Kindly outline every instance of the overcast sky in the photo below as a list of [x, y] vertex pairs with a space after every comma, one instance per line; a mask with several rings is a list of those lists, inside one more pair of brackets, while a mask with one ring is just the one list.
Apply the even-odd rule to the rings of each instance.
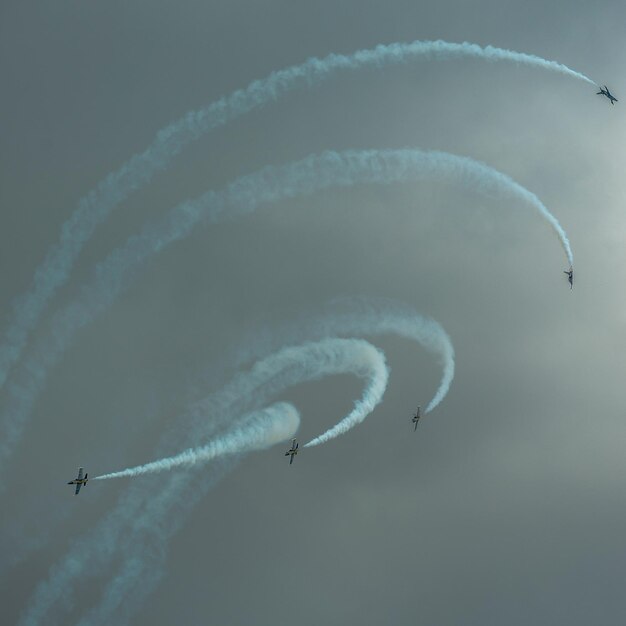
[[[456, 58], [344, 73], [252, 112], [191, 144], [147, 185], [124, 201], [86, 244], [67, 283], [52, 299], [24, 354], [50, 331], [50, 317], [79, 294], [97, 262], [177, 204], [267, 165], [282, 165], [325, 150], [405, 148], [437, 149], [482, 160], [536, 193], [562, 224], [571, 240], [576, 268], [574, 290], [567, 288], [564, 253], [550, 228], [529, 206], [506, 195], [484, 194], [456, 179], [332, 189], [263, 206], [251, 216], [213, 227], [197, 227], [188, 238], [154, 257], [112, 306], [81, 330], [50, 375], [0, 482], [0, 622], [11, 624], [26, 616], [71, 549], [98, 550], [115, 521], [109, 516], [136, 501], [139, 520], [165, 488], [191, 494], [153, 521], [167, 541], [157, 541], [155, 528], [124, 525], [115, 548], [96, 556], [35, 624], [297, 624], [495, 626], [618, 624], [626, 609], [622, 587], [626, 568], [624, 477], [626, 328], [623, 288], [626, 278], [623, 102], [613, 106], [590, 85], [556, 73], [510, 64]], [[557, 60], [609, 87], [626, 104], [623, 2], [324, 0], [304, 3], [297, 0], [38, 2], [7, 0], [0, 5], [1, 136], [0, 151], [0, 329], [10, 324], [13, 299], [28, 290], [34, 274], [83, 195], [151, 142], [160, 128], [271, 72], [319, 56], [426, 38], [489, 44]], [[246, 338], [270, 329], [279, 346], [281, 330], [345, 295], [393, 299], [437, 320], [448, 332], [456, 350], [456, 376], [447, 398], [412, 431], [411, 412], [434, 396], [442, 372], [437, 359], [414, 343], [388, 336], [370, 338], [385, 354], [392, 374], [383, 402], [362, 425], [328, 444], [304, 451], [289, 468], [283, 445], [212, 466], [149, 478], [89, 483], [76, 499], [67, 483], [82, 464], [92, 476], [152, 460], [162, 451], [193, 444], [188, 406], [218, 390], [234, 374], [231, 358]], [[292, 401], [303, 417], [299, 435], [305, 442], [342, 418], [362, 392], [362, 382], [343, 374], [294, 387], [274, 399]], [[109, 614], [100, 613], [118, 582], [128, 589]]]

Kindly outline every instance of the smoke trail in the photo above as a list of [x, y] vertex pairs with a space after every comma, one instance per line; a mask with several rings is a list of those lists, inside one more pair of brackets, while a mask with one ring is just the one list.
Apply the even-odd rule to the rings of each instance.
[[568, 238], [557, 220], [536, 196], [506, 175], [473, 159], [443, 152], [402, 149], [402, 150], [327, 152], [282, 166], [265, 167], [256, 173], [239, 178], [221, 192], [210, 191], [195, 200], [178, 205], [162, 218], [144, 227], [142, 233], [129, 239], [125, 247], [113, 251], [96, 269], [93, 282], [83, 287], [77, 299], [53, 317], [50, 332], [35, 345], [31, 355], [16, 372], [15, 380], [8, 385], [0, 450], [0, 463], [6, 458], [21, 434], [24, 423], [32, 409], [35, 399], [43, 387], [48, 369], [53, 366], [69, 344], [75, 332], [112, 304], [116, 297], [131, 284], [139, 269], [155, 254], [188, 235], [198, 223], [213, 224], [251, 213], [261, 205], [333, 187], [347, 187], [362, 183], [387, 184], [427, 179], [443, 181], [455, 179], [471, 185], [485, 193], [500, 193], [512, 199], [522, 200], [537, 211], [550, 225], [559, 239], [571, 265], [573, 258]]
[[442, 377], [435, 394], [425, 409], [425, 415], [437, 407], [446, 395], [454, 377], [454, 349], [450, 338], [442, 326], [431, 318], [423, 316], [407, 305], [383, 298], [343, 297], [332, 301], [318, 312], [299, 319], [289, 324], [281, 323], [276, 330], [267, 325], [242, 333], [240, 345], [230, 358], [237, 367], [276, 351], [281, 345], [296, 343], [305, 337], [311, 340], [329, 336], [348, 335], [377, 335], [392, 334], [414, 341], [436, 356], [442, 367]]
[[268, 448], [293, 436], [297, 431], [300, 421], [299, 415], [296, 409], [290, 405], [282, 403], [256, 413], [243, 420], [242, 424], [230, 430], [227, 434], [210, 442], [204, 446], [188, 449], [176, 455], [124, 470], [94, 477], [93, 480], [103, 480], [126, 477], [134, 477], [146, 474], [166, 471], [183, 466], [193, 466], [211, 461], [218, 457]]
[[[193, 506], [213, 483], [210, 476], [190, 485], [189, 476], [181, 470], [151, 483], [149, 477], [139, 483], [142, 487], [130, 488], [120, 499], [118, 505], [99, 526], [78, 541], [62, 561], [52, 569], [49, 579], [40, 584], [20, 621], [23, 626], [33, 626], [45, 621], [46, 625], [53, 623], [49, 612], [58, 604], [66, 611], [70, 609], [71, 595], [76, 591], [73, 581], [79, 579], [84, 583], [96, 576], [120, 553], [129, 564], [136, 558], [135, 566], [127, 568], [129, 579], [112, 581], [117, 593], [110, 588], [99, 611], [106, 617], [120, 602], [119, 594], [131, 590], [138, 563], [144, 560], [144, 541], [137, 541], [137, 537], [152, 537], [159, 545], [164, 544], [179, 527]], [[227, 424], [238, 426], [242, 412], [250, 413], [250, 407], [264, 405], [269, 398], [296, 384], [317, 380], [325, 376], [350, 373], [368, 381], [362, 398], [370, 394], [383, 392], [387, 379], [387, 370], [383, 353], [363, 340], [329, 338], [318, 342], [288, 347], [254, 365], [249, 371], [238, 374], [218, 392], [193, 406], [181, 419], [181, 426], [190, 425], [186, 439], [193, 445], [209, 431], [215, 431]], [[280, 403], [264, 411], [281, 412], [289, 427], [297, 426], [297, 414], [290, 405]], [[104, 618], [102, 622], [94, 617], [98, 611], [91, 614], [89, 623], [112, 623]], [[200, 455], [194, 461], [203, 465], [208, 459]], [[250, 415], [243, 420], [254, 423], [256, 416]], [[281, 432], [289, 437], [291, 431], [287, 428]], [[228, 432], [221, 440], [227, 440]]]
[[173, 158], [188, 144], [204, 134], [269, 103], [298, 88], [310, 88], [331, 77], [335, 72], [356, 70], [372, 67], [378, 68], [422, 59], [478, 58], [493, 61], [507, 61], [539, 68], [558, 73], [593, 84], [592, 80], [562, 64], [536, 56], [490, 46], [483, 47], [469, 43], [451, 43], [439, 40], [381, 45], [369, 50], [360, 50], [351, 55], [331, 54], [322, 59], [312, 57], [302, 64], [274, 72], [264, 79], [252, 81], [245, 89], [238, 90], [201, 110], [190, 112], [182, 118], [158, 132], [154, 141], [144, 152], [135, 155], [118, 170], [111, 173], [79, 201], [77, 209], [62, 227], [59, 242], [51, 248], [36, 272], [30, 290], [14, 301], [12, 319], [0, 346], [0, 388], [4, 385], [10, 368], [19, 359], [29, 334], [38, 322], [47, 302], [68, 278], [76, 258], [99, 224], [133, 192], [150, 182], [154, 174], [165, 169]]

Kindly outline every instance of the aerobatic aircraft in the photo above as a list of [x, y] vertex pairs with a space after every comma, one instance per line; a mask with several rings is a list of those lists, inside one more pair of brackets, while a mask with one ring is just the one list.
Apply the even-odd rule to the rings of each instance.
[[600, 91], [596, 93], [598, 94], [596, 95], [603, 95], [607, 97], [610, 101], [612, 105], [615, 105], [613, 104], [619, 100], [613, 96], [606, 85], [603, 86], [605, 87], [600, 87]]
[[419, 419], [421, 418], [421, 408], [419, 405], [415, 414], [412, 418], [412, 422], [414, 423], [414, 431], [416, 431]]
[[292, 441], [291, 447], [285, 454], [285, 456], [290, 456], [290, 465], [292, 464], [294, 457], [298, 452], [298, 450], [299, 444], [297, 443], [295, 437]]
[[566, 273], [568, 277], [568, 280], [570, 285], [570, 289], [574, 288], [573, 287], [573, 267], [572, 269], [571, 265], [569, 270], [565, 270], [564, 273]]
[[77, 478], [73, 480], [68, 482], [67, 484], [72, 484], [76, 485], [75, 492], [75, 496], [79, 493], [81, 486], [86, 485], [88, 481], [88, 474], [83, 475], [83, 467], [78, 468], [78, 474]]

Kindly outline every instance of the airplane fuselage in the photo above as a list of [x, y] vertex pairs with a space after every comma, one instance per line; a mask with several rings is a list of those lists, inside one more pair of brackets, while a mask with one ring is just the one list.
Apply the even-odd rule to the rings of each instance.
[[610, 100], [611, 104], [613, 105], [619, 100], [613, 96], [605, 85], [604, 87], [600, 87], [600, 91], [596, 93], [598, 94], [596, 95], [602, 95], [606, 97]]
[[285, 452], [285, 456], [290, 456], [290, 465], [292, 464], [294, 457], [298, 452], [299, 445], [296, 440], [295, 437], [292, 441], [292, 445], [290, 449]]

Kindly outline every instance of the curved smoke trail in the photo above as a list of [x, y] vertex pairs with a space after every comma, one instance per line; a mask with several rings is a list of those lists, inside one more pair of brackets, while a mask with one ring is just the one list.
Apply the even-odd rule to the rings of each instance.
[[[88, 611], [79, 624], [85, 626], [116, 624], [122, 626], [161, 580], [168, 542], [204, 495], [236, 462], [236, 457], [226, 455], [211, 463], [209, 473], [204, 469], [201, 481], [194, 481], [192, 474], [182, 470], [157, 477], [149, 476], [125, 489], [116, 507], [95, 529], [75, 540], [69, 553], [51, 570], [49, 578], [38, 586], [20, 622], [21, 626], [55, 623], [52, 617], [53, 610], [71, 612], [74, 593], [79, 582], [87, 584], [121, 557], [122, 561], [103, 593], [99, 605]], [[235, 351], [231, 361], [237, 365], [262, 355], [263, 361], [285, 336], [288, 342], [309, 334], [314, 337], [326, 334], [394, 334], [411, 339], [436, 352], [444, 363], [444, 376], [437, 392], [441, 391], [445, 378], [445, 371], [453, 371], [453, 348], [445, 331], [433, 321], [421, 317], [408, 307], [384, 299], [337, 299], [319, 313], [274, 330], [265, 328], [261, 337], [250, 334], [242, 339], [242, 349]], [[241, 374], [220, 390], [182, 416], [177, 432], [185, 433], [184, 440], [174, 442], [168, 437], [167, 448], [196, 444], [198, 440], [220, 432], [225, 425], [236, 427], [236, 417], [254, 411], [254, 405], [262, 405], [294, 383], [303, 382], [325, 365], [327, 374], [342, 372], [342, 368], [327, 355], [334, 353], [317, 349], [320, 358], [314, 366], [300, 371], [305, 378], [294, 377], [287, 360], [280, 376], [268, 376], [265, 384], [259, 387], [259, 372], [251, 368], [252, 381], [246, 381], [246, 373]], [[346, 363], [350, 372], [357, 369], [345, 355], [336, 357]], [[271, 410], [280, 410], [279, 402]], [[343, 345], [354, 346], [354, 340]]]
[[300, 422], [299, 414], [295, 408], [285, 403], [281, 403], [264, 411], [255, 412], [241, 423], [222, 436], [202, 446], [190, 448], [180, 453], [138, 466], [94, 477], [92, 480], [104, 480], [127, 477], [133, 477], [170, 470], [182, 467], [191, 467], [204, 464], [224, 456], [265, 449], [293, 437], [297, 432]]
[[454, 376], [455, 358], [453, 345], [445, 329], [434, 319], [423, 316], [407, 305], [386, 298], [342, 297], [335, 299], [315, 313], [311, 313], [290, 323], [282, 323], [275, 329], [268, 325], [241, 333], [240, 345], [229, 358], [236, 367], [241, 367], [244, 363], [259, 359], [279, 349], [280, 345], [296, 343], [306, 337], [310, 340], [339, 335], [395, 335], [415, 342], [436, 356], [442, 368], [442, 376], [435, 394], [425, 409], [425, 415], [437, 407], [447, 394]]
[[9, 370], [20, 357], [30, 333], [37, 323], [48, 301], [60, 286], [66, 282], [76, 258], [96, 229], [112, 211], [135, 191], [148, 184], [156, 173], [165, 169], [171, 161], [186, 145], [207, 133], [251, 111], [274, 101], [291, 91], [301, 88], [311, 88], [341, 71], [353, 71], [370, 67], [378, 68], [423, 59], [478, 58], [493, 61], [504, 61], [531, 66], [558, 73], [595, 85], [588, 77], [562, 64], [533, 55], [489, 46], [484, 47], [469, 43], [452, 43], [439, 40], [380, 45], [372, 49], [361, 50], [349, 55], [331, 54], [321, 59], [313, 57], [301, 64], [273, 72], [265, 78], [251, 82], [247, 87], [222, 98], [201, 110], [190, 112], [182, 118], [158, 132], [154, 141], [144, 152], [135, 155], [118, 170], [109, 174], [91, 191], [79, 201], [77, 209], [62, 227], [59, 242], [51, 248], [36, 272], [30, 290], [14, 301], [12, 319], [0, 345], [0, 388], [5, 384]]
[[537, 211], [550, 225], [559, 239], [571, 264], [573, 259], [567, 235], [557, 220], [536, 196], [506, 175], [476, 160], [443, 152], [403, 149], [399, 150], [327, 152], [282, 166], [265, 167], [256, 173], [238, 178], [222, 192], [210, 191], [196, 199], [177, 206], [160, 219], [146, 226], [140, 234], [130, 238], [125, 246], [112, 252], [104, 261], [97, 265], [93, 281], [82, 288], [80, 296], [53, 317], [50, 332], [35, 345], [31, 355], [16, 371], [15, 379], [7, 386], [3, 430], [0, 446], [0, 463], [5, 459], [20, 436], [37, 397], [44, 385], [48, 371], [68, 346], [76, 331], [87, 324], [112, 304], [116, 297], [131, 284], [138, 271], [152, 256], [185, 237], [199, 224], [213, 224], [251, 213], [262, 205], [332, 187], [345, 187], [365, 183], [389, 184], [427, 179], [444, 181], [456, 179], [473, 186], [483, 193], [499, 193], [516, 200], [522, 200]]
[[[256, 363], [250, 372], [236, 377], [220, 394], [225, 397], [238, 398], [249, 397], [279, 377], [291, 385], [303, 380], [312, 380], [335, 373], [349, 372], [368, 381], [362, 398], [356, 402], [353, 410], [338, 423], [307, 445], [317, 445], [344, 433], [365, 419], [381, 401], [388, 383], [388, 371], [383, 354], [366, 341], [352, 339], [328, 338], [318, 342], [294, 347], [290, 346], [271, 356]], [[297, 429], [299, 422], [291, 413], [288, 420], [284, 419], [285, 410], [280, 410], [245, 420], [237, 428], [201, 447], [193, 447], [177, 454], [138, 466], [95, 477], [94, 480], [130, 477], [170, 470], [182, 466], [191, 466], [208, 462], [220, 456], [243, 452], [268, 446], [291, 437]]]
[[[219, 360], [219, 371], [212, 366], [206, 369], [200, 377], [187, 383], [188, 390], [182, 395], [188, 400], [202, 396], [206, 389], [215, 387], [217, 380], [222, 378], [221, 371], [237, 371], [247, 368], [252, 363], [266, 358], [283, 347], [320, 340], [327, 337], [347, 336], [394, 335], [417, 344], [431, 353], [442, 368], [441, 379], [425, 412], [432, 411], [446, 395], [454, 376], [454, 349], [447, 333], [435, 320], [421, 315], [407, 305], [386, 299], [376, 298], [351, 298], [341, 297], [290, 322], [272, 323], [242, 331], [236, 346]], [[39, 544], [31, 545], [33, 535], [41, 539], [50, 529], [50, 517], [46, 516], [45, 528], [32, 528], [32, 532], [12, 544], [12, 555], [7, 554], [5, 560], [11, 558], [16, 565]], [[170, 449], [161, 452], [169, 455], [172, 450], [183, 449], [188, 445], [187, 439], [175, 440], [176, 432], [166, 439], [172, 443]], [[199, 415], [197, 427], [201, 429], [206, 423], [206, 414]], [[0, 576], [11, 568], [11, 563], [7, 561], [0, 570]], [[418, 372], [413, 375], [418, 380]], [[248, 410], [243, 405], [241, 411]]]
[[[130, 486], [120, 498], [117, 506], [96, 528], [77, 540], [64, 559], [52, 569], [49, 579], [39, 585], [19, 623], [23, 626], [54, 623], [51, 614], [54, 606], [66, 611], [71, 610], [71, 595], [76, 592], [74, 583], [78, 578], [83, 583], [97, 576], [120, 554], [123, 558], [122, 570], [125, 579], [116, 577], [105, 591], [102, 604], [87, 615], [86, 624], [111, 623], [110, 617], [137, 582], [147, 583], [137, 572], [146, 569], [154, 570], [154, 564], [150, 559], [153, 553], [146, 544], [151, 540], [159, 546], [159, 556], [163, 559], [163, 546], [180, 526], [191, 509], [214, 483], [213, 476], [204, 474], [202, 481], [190, 481], [187, 473], [181, 470], [151, 482], [148, 477], [136, 487]], [[364, 340], [328, 338], [319, 342], [285, 348], [276, 355], [257, 363], [248, 371], [236, 375], [230, 383], [204, 401], [197, 403], [179, 420], [190, 426], [186, 440], [192, 444], [230, 423], [230, 434], [237, 432], [244, 414], [243, 422], [252, 423], [258, 420], [273, 424], [285, 423], [287, 427], [273, 432], [290, 437], [298, 424], [297, 411], [290, 405], [279, 403], [252, 414], [253, 407], [265, 404], [268, 399], [294, 385], [332, 375], [349, 373], [368, 380], [362, 401], [371, 393], [381, 396], [388, 377], [384, 354]], [[195, 460], [196, 465], [206, 463], [209, 459], [200, 453]], [[222, 443], [229, 441], [229, 431], [221, 436]], [[262, 434], [256, 442], [268, 443]]]
[[[198, 501], [236, 461], [236, 457], [223, 457], [210, 465], [211, 472], [203, 471], [203, 480], [191, 481], [191, 474], [183, 470], [157, 477], [146, 476], [140, 483], [131, 483], [120, 498], [117, 506], [95, 529], [76, 541], [67, 556], [51, 570], [49, 579], [38, 586], [20, 623], [24, 626], [54, 623], [50, 615], [55, 607], [70, 611], [75, 586], [79, 581], [86, 582], [97, 576], [121, 555], [124, 561], [104, 592], [99, 606], [88, 612], [81, 624], [123, 624], [160, 580], [168, 542]], [[273, 330], [264, 327], [262, 337], [256, 337], [253, 331], [242, 339], [242, 347], [230, 360], [236, 365], [260, 356], [264, 361], [285, 336], [288, 342], [309, 335], [313, 338], [326, 334], [397, 334], [402, 337], [417, 339], [419, 343], [439, 352], [440, 359], [451, 358], [453, 349], [444, 330], [434, 322], [421, 317], [408, 307], [385, 300], [339, 299], [318, 313]], [[176, 432], [184, 432], [184, 440], [173, 442], [168, 438], [167, 448], [180, 448], [219, 432], [226, 425], [233, 425], [233, 417], [254, 411], [253, 404], [263, 404], [292, 384], [297, 384], [305, 379], [268, 377], [267, 383], [262, 387], [245, 381], [246, 373], [242, 373], [244, 380], [233, 379], [230, 383], [182, 416]], [[287, 376], [293, 375], [288, 366], [281, 371]], [[435, 335], [428, 337], [425, 328], [432, 328]], [[243, 388], [251, 392], [246, 395], [237, 395]], [[327, 357], [318, 363], [329, 363]], [[341, 368], [335, 367], [335, 373], [341, 373]], [[451, 361], [446, 369], [454, 369]]]

